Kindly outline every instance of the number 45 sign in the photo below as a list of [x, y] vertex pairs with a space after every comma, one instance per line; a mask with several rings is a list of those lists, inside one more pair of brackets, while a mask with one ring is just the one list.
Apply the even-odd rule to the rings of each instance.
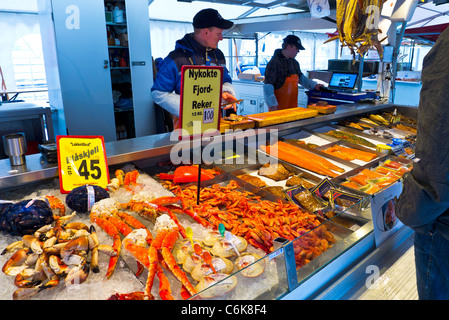
[[109, 173], [107, 165], [107, 161], [104, 144], [104, 138], [101, 136], [57, 136], [57, 144], [59, 171], [60, 189], [61, 193], [68, 193], [75, 188], [86, 184], [95, 185], [106, 188], [109, 181]]

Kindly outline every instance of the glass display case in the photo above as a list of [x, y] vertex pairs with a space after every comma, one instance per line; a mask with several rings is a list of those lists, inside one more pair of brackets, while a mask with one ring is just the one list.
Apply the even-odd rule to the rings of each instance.
[[[212, 269], [203, 282], [195, 280], [191, 274], [186, 275], [198, 291], [190, 299], [207, 300], [211, 299], [230, 300], [282, 299], [296, 292], [301, 292], [300, 297], [308, 298], [309, 293], [323, 290], [343, 272], [376, 248], [374, 237], [378, 220], [372, 213], [373, 206], [382, 212], [383, 235], [391, 235], [400, 224], [391, 225], [389, 206], [377, 203], [381, 192], [393, 190], [399, 183], [392, 183], [371, 194], [365, 189], [353, 189], [343, 183], [366, 169], [374, 169], [390, 160], [407, 164], [407, 160], [399, 159], [374, 151], [375, 157], [371, 161], [357, 162], [332, 158], [331, 160], [344, 166], [346, 171], [333, 179], [329, 179], [282, 160], [274, 161], [285, 167], [291, 176], [299, 176], [311, 184], [287, 186], [286, 179], [276, 181], [259, 174], [264, 165], [254, 160], [251, 155], [264, 155], [266, 160], [271, 158], [260, 149], [260, 145], [244, 143], [244, 155], [238, 160], [220, 163], [204, 164], [203, 168], [214, 170], [219, 174], [211, 180], [201, 182], [201, 188], [227, 188], [232, 181], [232, 189], [241, 193], [238, 198], [246, 212], [240, 215], [226, 208], [228, 216], [220, 216], [223, 212], [214, 211], [215, 219], [198, 209], [198, 214], [205, 225], [215, 230], [222, 223], [231, 234], [240, 235], [248, 242], [245, 250], [228, 258], [234, 266], [226, 276], [216, 276]], [[113, 178], [116, 169], [137, 168], [143, 179], [151, 182], [158, 193], [155, 197], [171, 194], [179, 197], [196, 184], [189, 184], [174, 188], [161, 188], [165, 184], [156, 174], [170, 172], [170, 153], [176, 142], [171, 141], [169, 134], [157, 136], [132, 139], [132, 144], [112, 142], [106, 144], [110, 174]], [[21, 173], [12, 173], [6, 160], [0, 160], [0, 198], [6, 200], [17, 200], [29, 196], [40, 196], [52, 189], [58, 190], [57, 166], [43, 163], [35, 156], [27, 158], [27, 166]], [[80, 284], [79, 299], [106, 299], [114, 292], [144, 291], [147, 272], [135, 277], [136, 262], [123, 254], [117, 273], [125, 275], [122, 281], [105, 281], [103, 276], [92, 274], [84, 287]], [[310, 137], [322, 127], [339, 120], [333, 115], [312, 120], [296, 121], [296, 127], [291, 123], [275, 127], [278, 139], [296, 147], [297, 141], [286, 141], [292, 139], [309, 141]], [[218, 142], [210, 141], [205, 145], [216, 144], [235, 151], [239, 148], [232, 135], [225, 135]], [[320, 205], [307, 210], [297, 197], [302, 193], [312, 196]], [[193, 228], [200, 224], [192, 215], [179, 214], [180, 223]], [[247, 176], [259, 178], [263, 182], [271, 181], [272, 187], [280, 187], [281, 193], [276, 195], [277, 190], [255, 185]], [[314, 152], [319, 155], [324, 155], [325, 147], [332, 146], [337, 142], [322, 136], [315, 135], [325, 141]], [[68, 294], [63, 289], [54, 294], [41, 293], [36, 299], [57, 299]], [[2, 236], [0, 244], [7, 245], [18, 238]], [[348, 201], [334, 193], [354, 195], [356, 200]], [[174, 287], [178, 299], [181, 291], [179, 280]], [[227, 152], [221, 152], [215, 159], [225, 159]], [[322, 185], [332, 183], [332, 189], [323, 190]], [[258, 216], [249, 216], [251, 208], [258, 212]], [[101, 293], [97, 293], [98, 281], [102, 281]], [[144, 222], [153, 231], [154, 222]], [[213, 245], [205, 245], [202, 250], [212, 250]], [[81, 220], [90, 223], [89, 217], [79, 216]], [[389, 105], [383, 108], [390, 110], [397, 107]], [[288, 215], [292, 207], [296, 208], [293, 215]], [[274, 208], [276, 213], [269, 213], [267, 208]], [[338, 142], [342, 146], [353, 146], [347, 143]], [[230, 146], [226, 143], [228, 139], [233, 142]], [[256, 129], [253, 134], [263, 134]], [[112, 241], [105, 236], [102, 241]], [[238, 229], [246, 226], [248, 230]]]

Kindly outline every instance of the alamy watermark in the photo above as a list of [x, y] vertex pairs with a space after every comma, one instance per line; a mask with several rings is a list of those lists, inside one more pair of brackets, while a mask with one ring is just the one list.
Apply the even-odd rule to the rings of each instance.
[[379, 287], [378, 279], [380, 278], [380, 270], [378, 266], [376, 265], [368, 265], [365, 270], [365, 273], [369, 275], [368, 276], [365, 281], [365, 285], [368, 290], [376, 289], [380, 288]]
[[[272, 145], [278, 141], [278, 129], [264, 130], [266, 129], [226, 130], [225, 135], [217, 134], [217, 130], [207, 130], [202, 133], [203, 138], [191, 140], [188, 131], [183, 129], [179, 129], [172, 132], [170, 136], [170, 141], [178, 141], [172, 148], [170, 152], [170, 159], [173, 164], [198, 164], [202, 163], [209, 164], [264, 164], [268, 163], [272, 164], [277, 163], [277, 150], [271, 150], [270, 155], [257, 151], [261, 145]], [[194, 132], [201, 132], [194, 126], [200, 126], [201, 122], [197, 124], [193, 123], [194, 128]]]

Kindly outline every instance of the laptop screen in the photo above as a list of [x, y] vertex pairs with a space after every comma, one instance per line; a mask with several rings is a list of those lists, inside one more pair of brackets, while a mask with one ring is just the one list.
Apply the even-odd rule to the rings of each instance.
[[331, 78], [330, 80], [329, 87], [337, 89], [341, 89], [346, 90], [354, 89], [358, 75], [353, 73], [333, 73]]

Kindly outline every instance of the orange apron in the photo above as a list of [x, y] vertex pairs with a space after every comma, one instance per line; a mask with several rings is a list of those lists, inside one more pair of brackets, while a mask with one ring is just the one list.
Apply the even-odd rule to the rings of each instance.
[[298, 107], [298, 90], [299, 78], [297, 74], [294, 74], [286, 78], [285, 82], [281, 88], [274, 91], [274, 93], [278, 102], [278, 106], [277, 109], [279, 110]]
[[180, 124], [181, 126], [179, 119], [179, 117], [172, 115], [173, 121], [173, 130], [178, 129], [180, 129]]

